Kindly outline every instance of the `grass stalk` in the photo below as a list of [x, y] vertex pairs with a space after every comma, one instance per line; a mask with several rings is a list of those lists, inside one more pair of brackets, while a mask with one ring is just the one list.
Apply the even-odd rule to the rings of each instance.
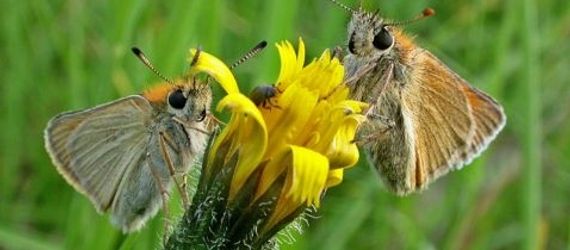
[[541, 106], [540, 96], [541, 94], [540, 81], [539, 62], [539, 52], [538, 37], [533, 32], [540, 32], [537, 22], [537, 3], [533, 0], [525, 0], [520, 2], [522, 6], [522, 24], [520, 32], [523, 49], [523, 59], [521, 83], [524, 90], [523, 95], [525, 95], [525, 116], [524, 125], [526, 129], [523, 139], [523, 151], [524, 159], [522, 200], [524, 231], [524, 239], [522, 243], [522, 248], [527, 249], [538, 249], [540, 241], [538, 230], [540, 225], [541, 209]]

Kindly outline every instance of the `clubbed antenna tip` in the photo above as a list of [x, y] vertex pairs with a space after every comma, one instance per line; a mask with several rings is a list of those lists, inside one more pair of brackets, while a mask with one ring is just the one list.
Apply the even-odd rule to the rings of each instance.
[[172, 84], [173, 84], [173, 82], [162, 75], [152, 64], [145, 55], [140, 49], [136, 47], [132, 47], [131, 50], [140, 61], [146, 66], [154, 73], [160, 78]]
[[435, 10], [434, 10], [431, 8], [425, 8], [422, 12], [423, 17], [427, 17], [435, 15]]
[[257, 55], [260, 52], [267, 46], [267, 42], [266, 41], [262, 41], [259, 43], [243, 56], [238, 60], [231, 65], [229, 69], [233, 69], [241, 64]]

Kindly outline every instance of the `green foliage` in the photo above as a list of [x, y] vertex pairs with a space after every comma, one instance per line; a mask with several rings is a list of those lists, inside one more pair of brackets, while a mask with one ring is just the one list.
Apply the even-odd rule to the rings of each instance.
[[[570, 83], [570, 2], [566, 0], [539, 1], [535, 0], [429, 1], [368, 1], [364, 3], [369, 10], [378, 7], [384, 15], [397, 20], [408, 19], [429, 5], [438, 15], [404, 27], [408, 32], [414, 34], [419, 45], [431, 51], [474, 85], [488, 92], [504, 105], [508, 116], [507, 126], [487, 151], [471, 165], [440, 180], [420, 195], [401, 198], [386, 192], [363, 159], [360, 165], [347, 171], [343, 184], [328, 191], [322, 206], [320, 219], [310, 220], [312, 225], [294, 244], [282, 246], [286, 249], [389, 249], [420, 248], [471, 249], [570, 248]], [[4, 0], [0, 4], [2, 10], [0, 32], [0, 203], [0, 249], [153, 249], [160, 246], [162, 223], [160, 214], [140, 232], [125, 236], [111, 226], [107, 217], [98, 215], [87, 199], [73, 190], [56, 171], [43, 148], [43, 129], [50, 117], [67, 110], [90, 107], [129, 94], [138, 93], [159, 80], [130, 54], [130, 46], [139, 46], [165, 76], [179, 76], [188, 68], [188, 48], [199, 46], [231, 63], [262, 39], [272, 44], [283, 39], [295, 41], [300, 35], [305, 39], [309, 57], [318, 56], [323, 49], [345, 44], [348, 14], [326, 0], [261, 1], [181, 0], [167, 1], [127, 0], [123, 1], [35, 0], [22, 1]], [[235, 69], [242, 91], [247, 93], [255, 85], [272, 81], [278, 72], [276, 47], [270, 45], [262, 55]], [[180, 201], [174, 198], [170, 206], [179, 209]], [[346, 0], [348, 6], [358, 6]]]

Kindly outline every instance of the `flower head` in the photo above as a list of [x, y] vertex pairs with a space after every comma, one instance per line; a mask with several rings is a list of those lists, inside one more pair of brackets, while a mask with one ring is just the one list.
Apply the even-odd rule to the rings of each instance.
[[[209, 54], [202, 52], [195, 66], [195, 70], [207, 72], [220, 83], [227, 93], [217, 105], [217, 111], [229, 110], [232, 116], [226, 127], [217, 135], [207, 153], [193, 207], [202, 214], [217, 214], [220, 228], [225, 228], [224, 237], [230, 241], [242, 240], [253, 246], [263, 244], [281, 229], [309, 207], [318, 207], [324, 190], [341, 182], [344, 169], [353, 166], [359, 159], [358, 149], [352, 142], [358, 125], [364, 118], [362, 111], [367, 104], [347, 99], [349, 90], [343, 85], [344, 69], [340, 62], [326, 51], [317, 59], [304, 66], [305, 48], [301, 39], [297, 53], [289, 41], [277, 44], [281, 62], [280, 74], [274, 86], [275, 90], [268, 98], [268, 103], [255, 103], [241, 93], [233, 76], [224, 64]], [[195, 204], [199, 199], [211, 199], [210, 203]], [[195, 213], [194, 221], [200, 220]]]

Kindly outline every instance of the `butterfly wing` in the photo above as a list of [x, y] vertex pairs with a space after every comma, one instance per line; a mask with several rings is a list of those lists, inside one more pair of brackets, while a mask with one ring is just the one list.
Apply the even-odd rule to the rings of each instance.
[[464, 162], [456, 167], [460, 167], [464, 164], [468, 164], [482, 152], [503, 128], [506, 122], [506, 116], [501, 106], [498, 102], [488, 95], [472, 86], [467, 82], [455, 73], [428, 51], [424, 51], [425, 56], [436, 65], [438, 69], [450, 75], [449, 79], [458, 82], [470, 108], [473, 125], [473, 133], [468, 146], [460, 159]]
[[461, 163], [460, 156], [467, 146], [473, 133], [473, 126], [472, 117], [468, 102], [462, 90], [462, 83], [457, 79], [438, 62], [423, 54], [419, 54], [417, 59], [420, 66], [417, 70], [417, 77], [401, 89], [402, 111], [404, 117], [410, 120], [406, 129], [407, 136], [411, 138], [410, 149], [410, 160], [406, 168], [409, 172], [406, 180], [407, 188], [411, 191], [424, 188], [430, 182], [454, 168]]
[[467, 84], [463, 84], [463, 91], [467, 98], [469, 105], [471, 108], [474, 124], [474, 133], [469, 146], [462, 158], [465, 162], [465, 164], [468, 164], [482, 152], [503, 128], [506, 122], [506, 117], [501, 106], [491, 97], [477, 89]]
[[174, 175], [187, 173], [195, 157], [202, 152], [202, 141], [206, 141], [206, 135], [199, 133], [192, 134], [192, 138], [181, 124], [172, 121], [170, 116], [156, 119], [147, 144], [146, 154], [140, 165], [128, 171], [120, 185], [119, 190], [111, 206], [112, 222], [126, 232], [136, 231], [143, 226], [146, 221], [157, 213], [163, 202], [161, 192], [169, 192], [174, 179], [169, 169], [169, 164], [173, 167]]
[[157, 184], [157, 179], [167, 193], [171, 182], [169, 173], [166, 168], [162, 156], [158, 155], [152, 148], [158, 146], [158, 133], [153, 132], [148, 143], [147, 154], [141, 155], [136, 166], [126, 172], [119, 185], [114, 199], [110, 205], [111, 216], [111, 220], [113, 224], [120, 228], [126, 233], [140, 229], [148, 219], [152, 217], [156, 214], [162, 203], [160, 192], [162, 188]]
[[125, 98], [82, 111], [65, 113], [59, 115], [50, 120], [45, 131], [45, 140], [46, 148], [53, 162], [57, 169], [71, 185], [90, 199], [99, 212], [107, 211], [113, 201], [125, 174], [133, 169], [141, 166], [144, 158], [149, 137], [147, 130], [151, 120], [152, 108], [146, 99], [140, 96], [130, 96]]
[[420, 68], [418, 77], [410, 87], [402, 89], [403, 110], [411, 117], [412, 125], [408, 132], [413, 139], [413, 165], [409, 183], [413, 184], [413, 189], [421, 189], [434, 180], [451, 170], [457, 169], [468, 163], [481, 152], [496, 135], [504, 124], [505, 117], [500, 106], [493, 99], [472, 87], [465, 81], [427, 51], [422, 51], [418, 56]]

